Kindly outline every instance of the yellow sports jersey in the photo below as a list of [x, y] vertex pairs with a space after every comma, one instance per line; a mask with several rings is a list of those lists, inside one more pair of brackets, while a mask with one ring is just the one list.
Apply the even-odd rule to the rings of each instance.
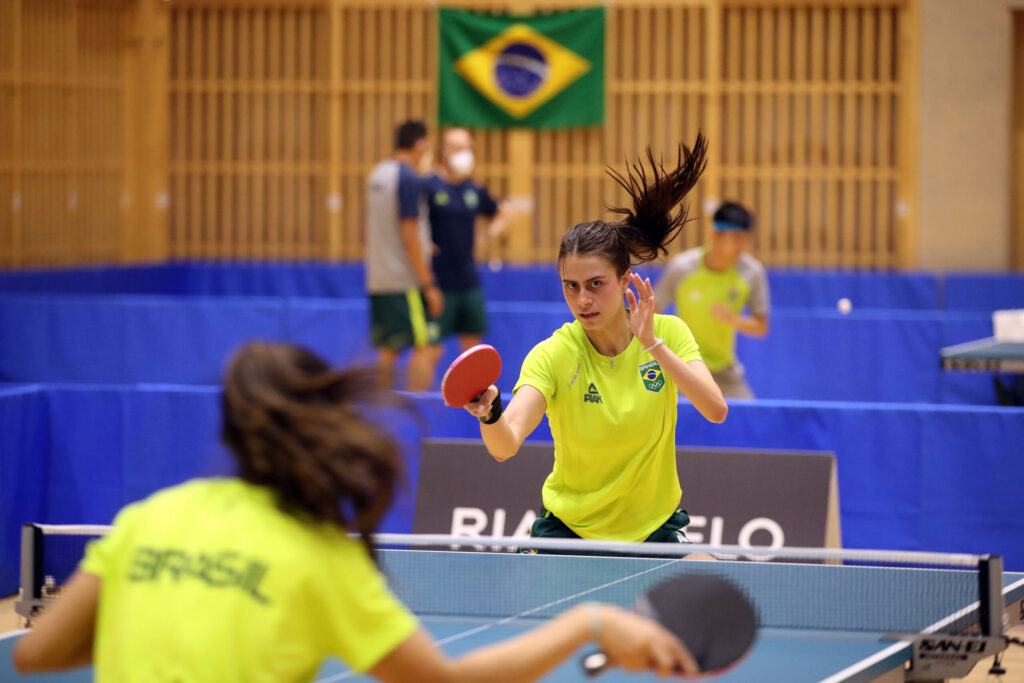
[[[677, 387], [635, 337], [623, 352], [611, 358], [598, 354], [578, 322], [568, 323], [532, 349], [525, 360], [515, 390], [528, 384], [542, 393], [547, 403], [546, 411], [555, 445], [555, 464], [543, 487], [543, 506], [583, 538], [609, 540], [642, 541], [667, 520], [679, 504], [681, 493], [676, 466], [675, 430], [677, 418]], [[654, 331], [685, 363], [702, 358], [692, 335], [683, 321], [673, 316], [654, 315]]]
[[735, 265], [723, 270], [712, 270], [706, 267], [704, 259], [706, 247], [696, 247], [675, 257], [668, 263], [655, 291], [656, 302], [659, 310], [666, 308], [671, 301], [675, 303], [677, 313], [689, 326], [698, 343], [704, 362], [712, 373], [724, 370], [735, 364], [736, 329], [716, 319], [711, 311], [714, 304], [723, 305], [736, 315], [748, 306], [752, 315], [768, 315], [768, 282], [763, 266], [749, 254], [743, 254]]
[[142, 502], [126, 507], [117, 517], [111, 534], [90, 544], [80, 568], [102, 579], [94, 651], [95, 680], [99, 681], [310, 681], [327, 655], [337, 655], [355, 670], [365, 671], [409, 637], [418, 626], [414, 617], [395, 599], [363, 546], [333, 527], [303, 523], [278, 509], [271, 491], [233, 479], [196, 480], [158, 492]]
[[740, 313], [749, 293], [749, 285], [732, 269], [716, 272], [703, 267], [676, 289], [676, 309], [681, 317], [691, 325], [700, 340], [700, 349], [708, 367], [713, 373], [735, 365], [735, 329], [729, 325], [719, 321], [711, 314], [711, 305], [717, 303], [725, 306], [734, 314]]

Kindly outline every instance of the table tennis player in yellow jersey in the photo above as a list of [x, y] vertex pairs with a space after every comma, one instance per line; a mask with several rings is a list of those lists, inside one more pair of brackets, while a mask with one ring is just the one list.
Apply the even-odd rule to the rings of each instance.
[[631, 195], [632, 207], [615, 210], [625, 216], [617, 222], [594, 221], [573, 226], [562, 239], [558, 261], [564, 296], [575, 319], [535, 346], [524, 361], [511, 403], [504, 409], [497, 387], [492, 386], [466, 409], [481, 419], [481, 435], [491, 455], [500, 461], [512, 457], [546, 412], [555, 444], [555, 464], [542, 489], [544, 510], [531, 529], [533, 537], [562, 537], [630, 541], [685, 542], [686, 512], [678, 509], [681, 493], [676, 466], [677, 391], [681, 391], [708, 421], [723, 422], [728, 408], [685, 323], [678, 318], [654, 314], [653, 286], [630, 270], [630, 264], [655, 259], [685, 223], [685, 209], [673, 210], [698, 180], [705, 164], [706, 141], [699, 135], [692, 151], [684, 147], [675, 170], [667, 171], [650, 157], [651, 171], [636, 163], [625, 175], [612, 174]]
[[254, 343], [239, 350], [227, 370], [223, 395], [223, 438], [238, 463], [238, 477], [202, 479], [165, 489], [121, 511], [109, 535], [91, 544], [77, 572], [14, 649], [14, 665], [22, 672], [68, 669], [94, 662], [95, 680], [123, 682], [198, 681], [311, 681], [327, 656], [338, 656], [353, 669], [386, 681], [521, 681], [539, 678], [589, 640], [596, 641], [617, 665], [633, 670], [696, 672], [696, 663], [683, 644], [661, 626], [634, 613], [594, 603], [573, 608], [523, 635], [448, 660], [427, 632], [389, 590], [372, 557], [369, 537], [388, 508], [402, 468], [398, 445], [360, 412], [378, 394], [370, 371], [334, 371], [314, 354], [291, 345]]
[[[736, 332], [753, 337], [763, 337], [768, 333], [770, 301], [768, 282], [763, 265], [748, 253], [754, 222], [753, 216], [742, 206], [733, 202], [724, 202], [713, 216], [713, 231], [707, 244], [686, 251], [669, 260], [655, 288], [655, 303], [659, 311], [674, 303], [678, 314], [691, 329], [700, 347], [703, 359], [726, 398], [753, 399], [754, 393], [746, 381], [744, 366], [736, 356]], [[743, 308], [749, 308], [749, 315], [742, 315]]]

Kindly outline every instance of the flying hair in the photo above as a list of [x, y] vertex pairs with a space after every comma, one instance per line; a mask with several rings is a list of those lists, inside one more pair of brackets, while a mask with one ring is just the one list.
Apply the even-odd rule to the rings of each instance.
[[692, 148], [680, 143], [675, 168], [668, 170], [661, 161], [656, 160], [649, 146], [646, 151], [647, 166], [641, 159], [627, 164], [624, 173], [611, 168], [605, 172], [630, 194], [631, 205], [618, 207], [607, 205], [609, 210], [624, 217], [617, 221], [593, 221], [575, 225], [563, 236], [558, 257], [559, 264], [570, 254], [584, 255], [593, 254], [602, 256], [612, 263], [620, 276], [634, 263], [641, 263], [653, 260], [667, 253], [667, 247], [688, 220], [687, 208], [681, 202], [698, 182], [706, 166], [707, 140], [699, 132]]
[[640, 263], [656, 259], [660, 255], [667, 252], [667, 247], [688, 220], [687, 209], [682, 200], [695, 186], [706, 167], [707, 140], [699, 132], [692, 149], [684, 144], [678, 145], [676, 167], [668, 172], [662, 162], [656, 160], [650, 146], [645, 150], [651, 174], [639, 160], [627, 165], [625, 174], [611, 168], [607, 169], [607, 174], [629, 193], [633, 206], [618, 207], [606, 206], [611, 212], [625, 216], [619, 223], [619, 229], [629, 246], [634, 261]]

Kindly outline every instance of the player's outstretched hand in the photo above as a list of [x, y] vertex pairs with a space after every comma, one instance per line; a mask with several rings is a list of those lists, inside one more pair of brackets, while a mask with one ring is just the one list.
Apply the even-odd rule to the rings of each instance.
[[490, 385], [481, 395], [479, 399], [466, 404], [464, 407], [468, 412], [478, 418], [486, 417], [491, 411], [492, 404], [499, 394], [498, 388], [494, 385]]
[[627, 286], [626, 296], [629, 307], [629, 319], [631, 330], [645, 348], [652, 346], [657, 341], [654, 332], [653, 325], [655, 306], [654, 292], [649, 278], [643, 279], [636, 273], [630, 273], [630, 282], [636, 290], [636, 294]]
[[659, 624], [638, 614], [609, 605], [602, 604], [598, 607], [600, 615], [600, 635], [597, 642], [612, 664], [629, 671], [639, 671], [652, 670], [661, 676], [684, 674], [693, 675], [700, 671], [696, 660], [683, 643], [671, 633]]

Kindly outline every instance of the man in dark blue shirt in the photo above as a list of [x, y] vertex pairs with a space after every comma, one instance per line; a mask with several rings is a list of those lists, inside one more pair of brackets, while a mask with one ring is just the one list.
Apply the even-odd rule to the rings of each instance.
[[475, 161], [472, 149], [472, 137], [466, 129], [448, 129], [443, 136], [440, 167], [437, 172], [423, 179], [422, 186], [427, 203], [431, 234], [434, 245], [433, 271], [444, 296], [445, 306], [439, 320], [441, 339], [457, 334], [463, 350], [480, 343], [487, 328], [483, 294], [474, 257], [477, 219], [481, 216], [489, 218], [488, 239], [495, 239], [506, 230], [510, 213], [506, 204], [495, 200], [485, 188], [472, 180], [471, 175]]

